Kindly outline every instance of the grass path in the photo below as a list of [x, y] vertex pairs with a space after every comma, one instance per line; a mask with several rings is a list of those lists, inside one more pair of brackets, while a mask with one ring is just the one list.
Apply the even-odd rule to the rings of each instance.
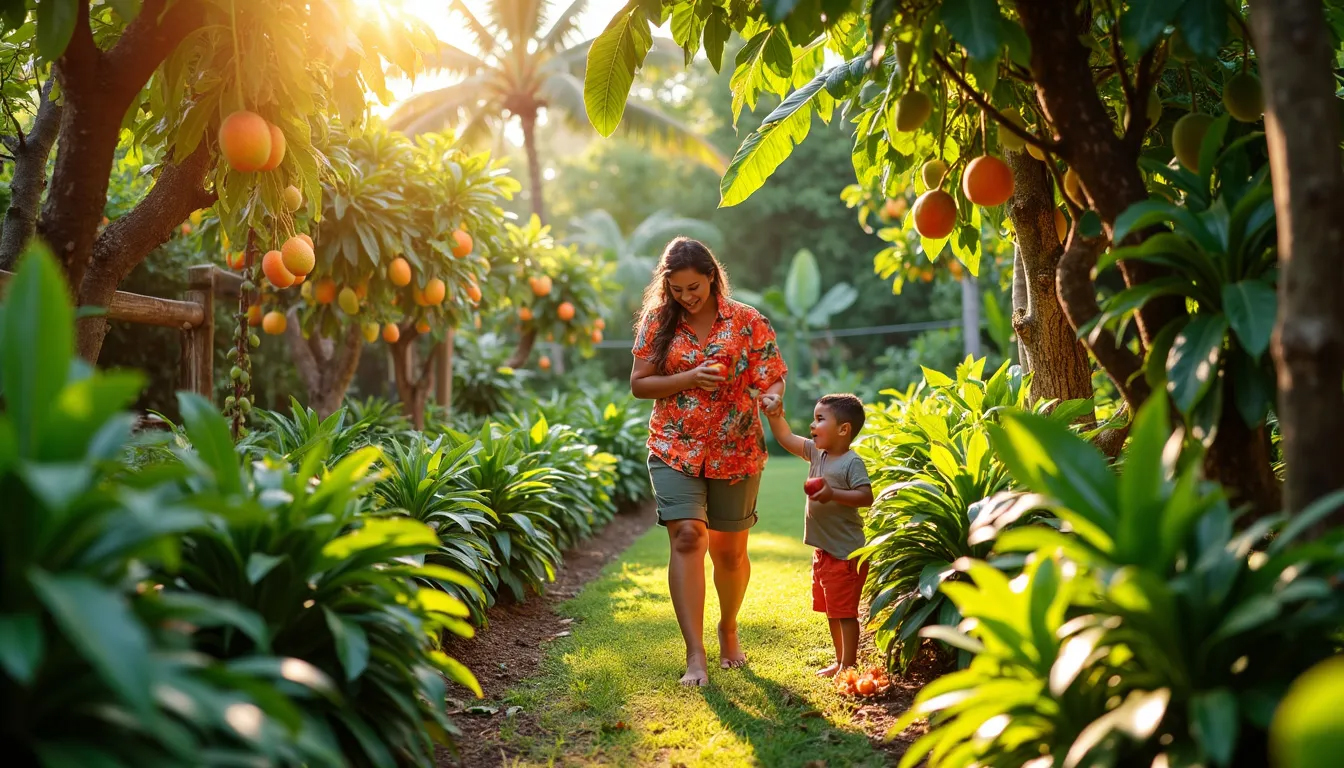
[[683, 669], [684, 653], [666, 587], [667, 542], [665, 529], [655, 526], [576, 597], [560, 606], [561, 615], [574, 617], [572, 635], [553, 641], [539, 676], [510, 691], [503, 704], [521, 707], [532, 716], [528, 727], [505, 726], [500, 736], [523, 755], [519, 766], [576, 764], [722, 766], [877, 766], [886, 762], [872, 747], [851, 714], [853, 707], [843, 702], [813, 672], [834, 657], [825, 622], [810, 606], [810, 549], [802, 543], [802, 491], [807, 465], [791, 457], [775, 457], [770, 460], [761, 488], [758, 525], [752, 531], [749, 551], [754, 573], [740, 620], [742, 642], [751, 662], [745, 670], [718, 670], [714, 628], [719, 608], [710, 582], [706, 621], [712, 685], [700, 690], [680, 688], [676, 682]]

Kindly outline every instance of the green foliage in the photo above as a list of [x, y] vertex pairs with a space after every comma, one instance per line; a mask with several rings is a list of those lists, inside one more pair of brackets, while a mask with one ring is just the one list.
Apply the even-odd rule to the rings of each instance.
[[482, 417], [504, 413], [514, 406], [520, 404], [524, 397], [524, 383], [532, 372], [508, 367], [504, 364], [511, 351], [498, 335], [458, 333], [454, 338], [454, 354], [452, 400], [454, 413]]
[[[856, 448], [870, 470], [877, 495], [867, 521], [868, 544], [856, 553], [870, 562], [870, 576], [865, 588], [878, 647], [887, 655], [888, 665], [903, 672], [920, 649], [920, 630], [932, 623], [954, 625], [961, 619], [956, 608], [938, 588], [946, 581], [962, 578], [954, 566], [962, 557], [990, 558], [994, 542], [981, 529], [996, 517], [986, 499], [1009, 488], [1008, 470], [995, 451], [990, 450], [989, 430], [1005, 412], [1028, 408], [1028, 377], [1006, 362], [986, 381], [982, 379], [985, 361], [968, 359], [956, 370], [956, 379], [925, 368], [925, 382], [906, 393], [889, 392], [895, 397], [887, 404], [870, 406], [864, 433]], [[1065, 423], [1091, 407], [1089, 401], [1037, 404], [1038, 412], [1054, 406], [1050, 419]], [[1013, 569], [1021, 559], [997, 557], [990, 561], [998, 568]]]
[[[1311, 665], [1334, 652], [1334, 636], [1344, 619], [1344, 598], [1331, 585], [1344, 574], [1343, 535], [1337, 530], [1307, 544], [1297, 540], [1344, 501], [1338, 493], [1292, 517], [1264, 517], [1237, 534], [1222, 490], [1199, 479], [1202, 448], [1179, 432], [1171, 436], [1165, 398], [1154, 398], [1139, 412], [1121, 470], [1115, 471], [1095, 448], [1060, 425], [1028, 414], [1006, 413], [991, 431], [992, 445], [1026, 493], [1010, 499], [994, 524], [998, 550], [1030, 553], [1024, 573], [1012, 581], [986, 562], [966, 558], [955, 567], [970, 579], [942, 586], [967, 620], [958, 627], [940, 627], [926, 632], [976, 654], [969, 667], [928, 685], [896, 729], [929, 716], [932, 729], [908, 751], [902, 765], [913, 765], [928, 755], [930, 765], [1020, 766], [1046, 760], [1069, 765], [1160, 763], [1220, 766], [1265, 764], [1265, 732], [1289, 682]], [[1042, 508], [1055, 514], [1064, 528], [1010, 526], [1018, 515]]]
[[634, 398], [625, 387], [608, 382], [603, 386], [553, 394], [549, 400], [539, 400], [535, 406], [549, 422], [565, 424], [577, 431], [585, 441], [595, 447], [598, 453], [615, 458], [615, 475], [611, 498], [618, 509], [624, 509], [651, 498], [652, 491], [648, 477], [646, 439], [651, 403]]

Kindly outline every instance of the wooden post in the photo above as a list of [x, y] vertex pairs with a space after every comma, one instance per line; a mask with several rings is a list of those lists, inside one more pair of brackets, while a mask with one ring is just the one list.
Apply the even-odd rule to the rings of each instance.
[[442, 406], [444, 421], [448, 420], [451, 414], [451, 399], [452, 391], [454, 330], [450, 325], [446, 331], [445, 338], [440, 344], [440, 352], [436, 374], [435, 389], [435, 399]]
[[182, 386], [201, 395], [209, 400], [213, 400], [214, 302], [215, 284], [215, 267], [211, 265], [199, 265], [189, 267], [187, 301], [203, 307], [203, 321], [196, 324], [183, 323], [181, 355], [182, 365]]

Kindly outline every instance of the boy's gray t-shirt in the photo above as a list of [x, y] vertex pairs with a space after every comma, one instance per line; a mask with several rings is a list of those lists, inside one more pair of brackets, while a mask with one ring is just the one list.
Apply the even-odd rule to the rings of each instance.
[[[858, 509], [840, 504], [834, 501], [820, 503], [807, 498], [804, 541], [807, 545], [824, 550], [836, 558], [848, 560], [854, 551], [865, 545], [863, 522]], [[855, 490], [871, 483], [864, 464], [857, 454], [852, 450], [839, 457], [832, 457], [825, 451], [818, 449], [812, 440], [804, 439], [804, 450], [810, 463], [809, 477], [823, 477], [833, 490]]]

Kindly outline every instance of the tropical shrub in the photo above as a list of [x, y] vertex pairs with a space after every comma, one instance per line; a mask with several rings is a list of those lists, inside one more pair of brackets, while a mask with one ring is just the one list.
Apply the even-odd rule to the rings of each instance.
[[510, 350], [505, 346], [501, 337], [490, 333], [475, 335], [462, 333], [455, 336], [452, 397], [454, 418], [461, 414], [482, 417], [504, 413], [523, 399], [525, 381], [532, 372], [507, 366]]
[[[992, 446], [1024, 489], [996, 523], [998, 550], [1030, 553], [1024, 573], [1012, 580], [990, 565], [967, 557], [955, 566], [969, 581], [949, 581], [941, 587], [966, 618], [959, 626], [924, 630], [975, 655], [969, 666], [927, 686], [896, 729], [924, 716], [931, 719], [931, 730], [906, 753], [904, 767], [928, 757], [930, 766], [1167, 765], [1245, 766], [1266, 764], [1266, 733], [1278, 703], [1295, 677], [1335, 651], [1335, 636], [1344, 621], [1344, 596], [1334, 586], [1344, 574], [1344, 532], [1335, 530], [1309, 543], [1298, 539], [1344, 502], [1344, 493], [1331, 495], [1297, 515], [1262, 518], [1238, 533], [1221, 487], [1200, 479], [1203, 447], [1180, 431], [1172, 436], [1166, 399], [1154, 398], [1139, 412], [1121, 472], [1111, 468], [1102, 453], [1061, 425], [1030, 414], [1007, 413], [990, 429]], [[1046, 508], [1063, 522], [1060, 531], [1045, 526], [1005, 527], [1017, 514]]]
[[[1029, 377], [1006, 362], [986, 381], [981, 381], [985, 360], [968, 360], [956, 370], [956, 379], [926, 368], [924, 384], [905, 393], [896, 393], [888, 404], [871, 406], [864, 433], [856, 448], [868, 467], [878, 493], [867, 520], [868, 544], [855, 554], [870, 562], [870, 574], [865, 589], [878, 647], [886, 654], [889, 667], [904, 671], [921, 646], [920, 629], [931, 624], [956, 624], [960, 618], [956, 607], [938, 588], [945, 580], [963, 578], [953, 564], [963, 557], [989, 558], [993, 540], [974, 531], [987, 510], [985, 499], [1009, 488], [1008, 470], [990, 447], [989, 428], [1004, 413], [1028, 408]], [[1051, 419], [1065, 423], [1092, 407], [1088, 401], [1062, 403], [1038, 402], [1038, 412], [1053, 407]], [[992, 563], [1007, 570], [1020, 566], [1021, 557], [994, 557]]]
[[615, 458], [615, 477], [611, 497], [618, 510], [630, 507], [651, 497], [652, 489], [648, 478], [646, 438], [651, 403], [634, 398], [626, 387], [614, 385], [608, 381], [602, 385], [579, 392], [553, 392], [549, 398], [536, 401], [536, 407], [549, 421], [568, 424], [599, 452]]

